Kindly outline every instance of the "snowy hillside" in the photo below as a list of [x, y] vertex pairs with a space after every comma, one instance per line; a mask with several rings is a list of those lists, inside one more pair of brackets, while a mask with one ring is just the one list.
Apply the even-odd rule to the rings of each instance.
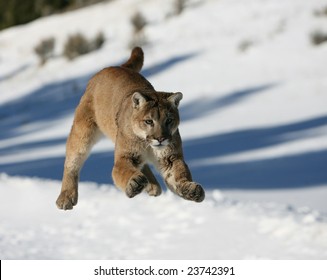
[[[327, 259], [327, 71], [326, 65], [327, 43], [313, 45], [310, 35], [319, 30], [327, 34], [327, 16], [317, 15], [317, 11], [327, 8], [325, 1], [292, 0], [288, 1], [260, 0], [190, 0], [180, 16], [172, 16], [173, 1], [137, 0], [118, 0], [102, 3], [72, 12], [40, 19], [26, 25], [8, 29], [0, 33], [0, 258], [79, 259], [165, 259], [182, 258], [199, 259], [233, 259], [262, 258]], [[142, 195], [130, 200], [112, 186], [113, 144], [105, 139], [96, 145], [82, 171], [79, 203], [73, 211], [58, 211], [54, 203], [59, 193], [65, 153], [65, 142], [72, 123], [73, 114], [89, 78], [103, 67], [120, 64], [129, 56], [129, 44], [132, 32], [130, 18], [137, 9], [147, 18], [145, 34], [148, 44], [144, 46], [145, 64], [142, 72], [158, 90], [183, 92], [184, 96], [180, 106], [181, 120], [180, 130], [184, 143], [185, 156], [195, 179], [206, 188], [207, 198], [201, 205], [184, 201], [168, 192], [157, 198], [152, 198]], [[71, 62], [61, 55], [66, 38], [77, 31], [92, 39], [101, 30], [107, 40], [100, 50], [80, 57]], [[56, 43], [55, 56], [41, 67], [33, 49], [41, 40], [53, 36]]]

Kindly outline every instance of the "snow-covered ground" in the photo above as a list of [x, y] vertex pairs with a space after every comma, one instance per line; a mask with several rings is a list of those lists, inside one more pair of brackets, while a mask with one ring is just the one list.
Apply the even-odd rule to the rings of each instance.
[[[0, 259], [278, 259], [327, 259], [327, 70], [326, 66], [327, 43], [313, 46], [309, 36], [316, 30], [327, 32], [327, 16], [317, 16], [315, 12], [326, 7], [325, 1], [223, 0], [189, 1], [185, 10], [180, 16], [171, 16], [173, 1], [137, 0], [116, 0], [68, 13], [37, 20], [29, 24], [0, 31]], [[128, 46], [132, 31], [129, 20], [134, 11], [140, 9], [147, 19], [144, 74], [158, 90], [184, 92], [180, 110], [182, 119], [180, 129], [184, 142], [185, 156], [195, 179], [206, 187], [206, 200], [200, 204], [184, 201], [168, 192], [157, 198], [141, 195], [133, 199], [128, 199], [112, 185], [110, 175], [113, 162], [113, 144], [105, 139], [98, 144], [82, 170], [79, 203], [73, 211], [58, 211], [54, 203], [59, 192], [65, 151], [65, 141], [71, 125], [74, 110], [90, 77], [104, 67], [121, 63], [129, 56]], [[69, 34], [80, 32], [92, 39], [101, 30], [108, 39], [102, 49], [69, 62], [60, 56], [65, 40]], [[48, 37], [56, 38], [56, 56], [40, 67], [33, 50], [40, 40]]]
[[112, 186], [89, 183], [82, 183], [80, 187], [81, 198], [77, 207], [72, 211], [59, 211], [54, 206], [54, 199], [58, 193], [60, 182], [47, 180], [2, 176], [0, 180], [0, 195], [2, 199], [0, 217], [0, 238], [1, 259], [308, 259], [327, 259], [327, 224], [324, 216], [307, 208], [295, 209], [272, 203], [262, 204], [233, 201], [218, 190], [209, 191], [205, 202], [200, 204], [187, 202], [170, 193], [166, 193], [155, 199], [144, 194], [130, 200]]

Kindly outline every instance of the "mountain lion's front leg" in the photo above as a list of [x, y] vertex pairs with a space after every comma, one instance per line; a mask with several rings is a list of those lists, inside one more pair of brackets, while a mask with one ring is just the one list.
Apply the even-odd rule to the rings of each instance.
[[142, 172], [147, 178], [149, 182], [148, 186], [145, 189], [150, 196], [159, 196], [162, 192], [161, 188], [159, 183], [153, 174], [150, 168], [146, 163], [142, 168]]
[[115, 185], [121, 188], [125, 192], [127, 196], [131, 198], [138, 194], [142, 192], [144, 188], [148, 186], [149, 182], [147, 178], [141, 171], [142, 164], [140, 156], [132, 153], [115, 153], [115, 161], [112, 173], [112, 175]]
[[163, 170], [163, 175], [166, 183], [169, 188], [174, 192], [185, 199], [197, 202], [203, 201], [205, 197], [205, 193], [201, 185], [197, 183], [192, 181], [192, 177], [189, 169], [182, 157], [180, 157], [173, 155], [171, 155], [161, 160], [160, 159], [161, 170]]

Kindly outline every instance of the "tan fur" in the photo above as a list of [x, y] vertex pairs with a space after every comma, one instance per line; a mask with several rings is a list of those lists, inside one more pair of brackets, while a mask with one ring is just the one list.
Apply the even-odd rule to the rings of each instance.
[[181, 92], [175, 93], [157, 92], [153, 87], [143, 76], [137, 72], [141, 70], [143, 63], [143, 49], [136, 47], [132, 52], [130, 59], [120, 67], [113, 67], [105, 68], [94, 76], [89, 82], [85, 92], [76, 110], [73, 125], [66, 146], [66, 155], [61, 192], [56, 202], [59, 209], [71, 209], [77, 204], [78, 194], [78, 183], [79, 173], [92, 147], [103, 133], [115, 142], [115, 157], [112, 175], [115, 184], [123, 190], [128, 197], [133, 197], [144, 190], [150, 195], [156, 196], [161, 194], [161, 188], [147, 163], [153, 163], [161, 173], [169, 189], [178, 195], [186, 199], [201, 202], [204, 198], [204, 191], [200, 185], [192, 181], [191, 174], [183, 158], [182, 143], [178, 130], [179, 120], [178, 106], [182, 96]]

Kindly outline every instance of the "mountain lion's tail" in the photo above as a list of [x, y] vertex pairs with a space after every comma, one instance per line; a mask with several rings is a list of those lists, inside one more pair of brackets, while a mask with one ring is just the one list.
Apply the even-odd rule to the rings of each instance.
[[143, 65], [144, 57], [143, 51], [140, 47], [136, 47], [132, 50], [130, 58], [128, 59], [129, 60], [120, 66], [125, 67], [133, 70], [137, 72], [139, 72], [141, 69]]

